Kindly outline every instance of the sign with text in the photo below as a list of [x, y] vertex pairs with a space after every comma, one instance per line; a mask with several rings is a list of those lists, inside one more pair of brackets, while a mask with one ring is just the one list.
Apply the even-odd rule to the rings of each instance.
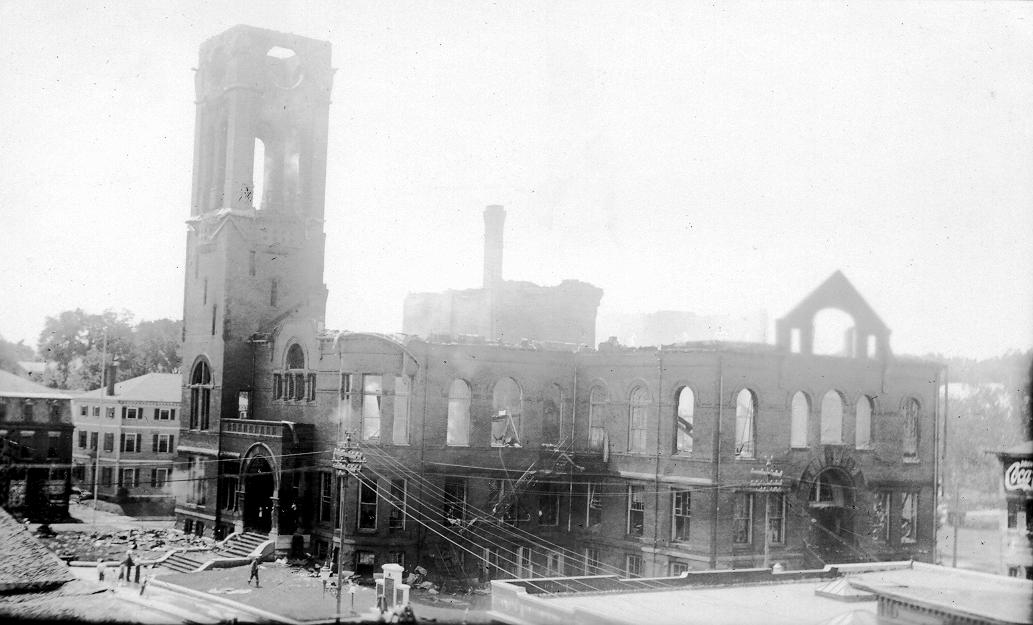
[[1004, 483], [1006, 491], [1016, 491], [1020, 490], [1029, 492], [1033, 491], [1033, 460], [1024, 459], [1014, 461], [1005, 468], [1004, 475]]

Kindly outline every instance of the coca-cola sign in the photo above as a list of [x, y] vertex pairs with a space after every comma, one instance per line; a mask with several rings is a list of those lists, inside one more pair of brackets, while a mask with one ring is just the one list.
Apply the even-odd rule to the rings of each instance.
[[1024, 459], [1014, 461], [1005, 469], [1004, 476], [1005, 489], [1011, 491], [1020, 490], [1029, 491], [1033, 491], [1033, 460], [1028, 460]]

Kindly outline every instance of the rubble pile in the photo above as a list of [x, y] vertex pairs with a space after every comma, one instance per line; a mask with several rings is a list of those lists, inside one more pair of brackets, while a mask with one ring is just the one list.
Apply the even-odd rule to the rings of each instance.
[[121, 560], [127, 551], [132, 551], [134, 559], [153, 559], [170, 550], [184, 548], [211, 548], [215, 544], [212, 539], [183, 534], [179, 529], [152, 529], [106, 530], [102, 528], [94, 531], [63, 531], [51, 536], [39, 536], [39, 541], [65, 561]]

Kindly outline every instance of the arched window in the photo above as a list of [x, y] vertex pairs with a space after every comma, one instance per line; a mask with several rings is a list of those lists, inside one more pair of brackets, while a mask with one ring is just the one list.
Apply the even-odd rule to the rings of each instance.
[[602, 452], [605, 446], [606, 436], [606, 416], [607, 394], [606, 389], [600, 386], [595, 386], [590, 390], [589, 405], [589, 448], [593, 451]]
[[648, 411], [652, 402], [649, 392], [644, 386], [638, 386], [631, 391], [629, 398], [629, 451], [643, 453], [647, 451], [647, 435]]
[[562, 388], [556, 384], [551, 384], [544, 394], [543, 401], [542, 442], [547, 443], [560, 444], [564, 442], [567, 433], [564, 428], [563, 419], [563, 395]]
[[287, 350], [284, 363], [285, 370], [283, 374], [284, 382], [282, 386], [277, 385], [274, 378], [274, 386], [284, 390], [277, 398], [301, 401], [306, 399], [306, 375], [305, 354], [303, 349], [298, 343], [293, 343]]
[[830, 390], [823, 396], [821, 407], [821, 433], [820, 438], [821, 444], [842, 444], [842, 438], [843, 406], [843, 400], [838, 391]]
[[470, 415], [471, 391], [469, 386], [463, 379], [455, 379], [452, 383], [449, 392], [447, 422], [447, 445], [456, 446], [469, 446]]
[[907, 398], [904, 403], [902, 412], [904, 418], [902, 440], [903, 453], [905, 458], [917, 458], [918, 454], [919, 434], [919, 426], [920, 404], [915, 398]]
[[806, 448], [808, 445], [808, 427], [810, 408], [810, 401], [806, 394], [801, 391], [797, 391], [793, 396], [791, 406], [791, 422], [790, 445], [794, 448]]
[[676, 428], [676, 453], [691, 453], [693, 448], [693, 427], [695, 400], [694, 392], [686, 385], [677, 391], [675, 400], [676, 404], [675, 412]]
[[870, 449], [872, 441], [872, 427], [873, 403], [870, 397], [863, 395], [858, 398], [855, 408], [855, 447], [858, 449]]
[[210, 406], [212, 384], [210, 368], [206, 360], [199, 360], [195, 365], [191, 373], [190, 392], [190, 429], [196, 429], [205, 430], [209, 429], [210, 419]]
[[753, 458], [755, 454], [755, 416], [757, 405], [755, 393], [748, 389], [743, 389], [737, 394], [736, 408], [735, 455], [740, 458]]
[[491, 446], [495, 447], [504, 446], [520, 446], [522, 406], [522, 391], [519, 386], [512, 378], [507, 377], [499, 380], [493, 390], [493, 406], [491, 440]]

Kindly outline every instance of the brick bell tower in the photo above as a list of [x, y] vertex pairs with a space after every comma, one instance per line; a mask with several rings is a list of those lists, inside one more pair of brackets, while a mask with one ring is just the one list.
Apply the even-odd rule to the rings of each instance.
[[[180, 460], [204, 466], [197, 454], [217, 454], [220, 417], [236, 418], [238, 392], [251, 389], [253, 372], [252, 336], [292, 313], [323, 322], [327, 291], [322, 279], [325, 238], [323, 226], [329, 103], [332, 83], [330, 43], [246, 26], [236, 26], [202, 44], [195, 79], [196, 109], [191, 206], [187, 237], [183, 343], [183, 410]], [[214, 490], [179, 494], [200, 509], [215, 506]]]

